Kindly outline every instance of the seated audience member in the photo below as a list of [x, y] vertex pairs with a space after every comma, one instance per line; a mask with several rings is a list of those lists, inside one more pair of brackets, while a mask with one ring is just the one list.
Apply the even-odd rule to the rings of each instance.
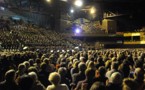
[[123, 81], [123, 83], [122, 90], [139, 90], [137, 88], [137, 84], [133, 79], [129, 78], [125, 78]]
[[67, 76], [67, 72], [66, 68], [62, 67], [61, 66], [58, 70], [59, 75], [60, 73], [61, 79], [60, 84], [66, 84], [70, 89], [70, 81], [67, 77], [66, 74]]
[[87, 70], [89, 68], [93, 71], [95, 72], [96, 68], [93, 61], [90, 61], [87, 66]]
[[36, 72], [34, 73], [38, 74], [38, 71], [36, 67], [32, 66], [31, 65], [28, 69], [28, 73], [31, 72]]
[[87, 61], [85, 57], [80, 57], [80, 61], [84, 63], [86, 63], [86, 61]]
[[86, 68], [87, 68], [85, 64], [83, 63], [81, 63], [78, 65], [79, 69], [79, 73], [74, 74], [72, 77], [72, 83], [76, 85], [77, 85], [78, 82], [85, 79], [86, 78], [85, 73]]
[[34, 82], [32, 78], [31, 77], [27, 75], [24, 75], [20, 77], [18, 82], [18, 86], [19, 85], [21, 90], [31, 90], [32, 87]]
[[109, 77], [113, 74], [111, 73], [118, 72], [118, 66], [119, 66], [117, 62], [112, 62], [111, 67], [111, 71], [110, 69], [107, 73], [106, 71], [106, 77], [109, 78], [111, 78]]
[[129, 62], [125, 60], [124, 63], [123, 61], [121, 65], [120, 63], [119, 70], [123, 75], [124, 79], [125, 78], [129, 77], [130, 71], [130, 67]]
[[72, 68], [71, 69], [71, 73], [70, 71], [72, 77], [73, 74], [80, 72], [79, 71], [78, 67], [79, 61], [75, 61]]
[[34, 59], [29, 59], [30, 66], [34, 66]]
[[41, 70], [40, 65], [41, 65], [41, 61], [40, 58], [36, 58], [36, 63], [34, 63], [34, 66], [37, 68], [38, 72]]
[[93, 80], [95, 76], [95, 72], [92, 72], [92, 69], [88, 68], [87, 70], [86, 68], [85, 74], [86, 78], [82, 81], [79, 81], [75, 89], [76, 90], [81, 90], [79, 89], [84, 90], [89, 90], [93, 83]]
[[50, 73], [47, 71], [47, 64], [43, 62], [42, 62], [40, 66], [41, 69], [38, 75], [39, 75], [39, 79], [42, 84], [46, 87], [51, 84], [50, 83], [48, 80], [47, 80]]
[[140, 68], [136, 68], [134, 74], [134, 80], [137, 84], [137, 90], [141, 90], [145, 89], [144, 75], [144, 70], [143, 70]]
[[18, 69], [16, 73], [16, 77], [18, 78], [24, 75], [25, 74], [27, 74], [25, 72], [26, 68], [25, 64], [22, 63], [18, 65]]
[[91, 51], [88, 51], [88, 54], [90, 53], [90, 55], [88, 55], [88, 61], [87, 59], [86, 64], [87, 68], [88, 66], [88, 64], [92, 61], [93, 63], [94, 59], [93, 55], [91, 55]]
[[19, 86], [16, 84], [15, 79], [15, 71], [13, 70], [8, 70], [5, 74], [5, 80], [1, 82], [0, 83], [0, 90], [20, 90]]
[[122, 88], [121, 84], [122, 86], [122, 77], [120, 73], [118, 72], [114, 72], [109, 79], [109, 81], [107, 85], [106, 84], [107, 88], [105, 89], [110, 90], [122, 90], [121, 86]]
[[16, 82], [18, 82], [21, 77], [27, 74], [26, 71], [26, 66], [22, 63], [18, 65], [18, 69], [16, 73]]
[[55, 71], [55, 67], [54, 66], [51, 62], [51, 59], [47, 58], [44, 58], [44, 61], [47, 65], [47, 71], [50, 73]]
[[105, 85], [103, 83], [99, 82], [94, 82], [90, 89], [91, 90], [106, 90], [105, 87]]
[[136, 61], [135, 59], [134, 67], [135, 65], [135, 68], [143, 68], [143, 60], [138, 60], [138, 57]]
[[69, 90], [67, 85], [65, 84], [60, 84], [61, 79], [60, 74], [59, 74], [56, 72], [52, 72], [49, 76], [48, 80], [50, 81], [52, 85], [49, 85], [46, 90]]
[[105, 66], [105, 64], [102, 57], [98, 57], [96, 61], [95, 59], [94, 62], [96, 62], [95, 66], [97, 69], [101, 66]]
[[[57, 45], [52, 39], [52, 45], [48, 46], [46, 50], [45, 50], [44, 46], [43, 48], [39, 49], [39, 51], [25, 51], [21, 52], [21, 51], [17, 52], [13, 51], [5, 51], [0, 53], [0, 90], [67, 90], [71, 89], [76, 90], [144, 90], [145, 88], [145, 80], [144, 75], [145, 77], [144, 71], [145, 66], [144, 62], [145, 55], [142, 54], [145, 52], [145, 49], [108, 49], [90, 50], [84, 49], [84, 51], [75, 50], [70, 53], [65, 51], [69, 48], [69, 49], [73, 49], [73, 47], [71, 48], [63, 46], [57, 46], [60, 42]], [[41, 43], [41, 39], [39, 39], [39, 36], [35, 35], [36, 36], [36, 40]], [[35, 41], [33, 42], [34, 37], [32, 37], [32, 38], [27, 35], [27, 38], [31, 38], [33, 43], [37, 43]], [[62, 48], [65, 52], [56, 52], [56, 50], [61, 50]], [[54, 50], [53, 52], [49, 52], [50, 50]], [[55, 63], [58, 59], [59, 63]], [[15, 70], [11, 70], [10, 68], [14, 68]], [[57, 65], [58, 64], [57, 70], [56, 68], [55, 68]], [[6, 44], [10, 44], [7, 41]], [[28, 40], [29, 44], [31, 41]], [[8, 47], [12, 47], [10, 46], [8, 45]], [[56, 40], [57, 42], [57, 37]], [[84, 55], [82, 54], [85, 53]], [[37, 58], [39, 57], [40, 59]], [[104, 59], [105, 56], [105, 61]], [[16, 73], [15, 72], [17, 69]], [[56, 71], [58, 72], [53, 72]], [[49, 76], [49, 81], [48, 79]]]
[[32, 78], [34, 82], [32, 86], [31, 90], [45, 90], [46, 89], [42, 83], [38, 80], [38, 77], [36, 73], [35, 72], [31, 72], [27, 74]]
[[25, 73], [28, 73], [28, 68], [30, 67], [30, 63], [28, 61], [24, 61], [23, 63], [26, 67]]
[[101, 68], [100, 66], [98, 70], [96, 70], [96, 79], [95, 77], [94, 81], [98, 81], [104, 84], [105, 86], [106, 84], [106, 82], [108, 78], [105, 76], [106, 72], [106, 70], [104, 66], [101, 66]]

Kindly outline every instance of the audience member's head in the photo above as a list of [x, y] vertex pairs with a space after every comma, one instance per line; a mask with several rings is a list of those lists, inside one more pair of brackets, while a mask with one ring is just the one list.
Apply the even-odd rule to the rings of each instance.
[[97, 59], [97, 63], [102, 63], [103, 62], [103, 58], [102, 57], [98, 57]]
[[75, 61], [73, 65], [73, 68], [78, 68], [79, 61]]
[[92, 55], [88, 55], [88, 60], [93, 61], [94, 61], [94, 57]]
[[38, 71], [36, 67], [32, 66], [28, 68], [28, 72], [36, 72], [34, 73], [38, 74]]
[[90, 61], [88, 64], [87, 68], [95, 69], [93, 68], [95, 68], [93, 61]]
[[30, 66], [33, 66], [34, 64], [34, 60], [33, 59], [29, 59]]
[[105, 87], [106, 86], [102, 83], [100, 82], [97, 82], [93, 83], [93, 84], [90, 89], [91, 90], [106, 90]]
[[136, 60], [135, 63], [135, 68], [143, 68], [143, 62], [140, 60]]
[[89, 68], [87, 69], [86, 69], [85, 73], [86, 77], [88, 80], [92, 80], [95, 76], [95, 72], [91, 69]]
[[109, 60], [105, 62], [105, 65], [106, 69], [111, 69], [111, 61]]
[[125, 78], [123, 81], [123, 85], [122, 90], [137, 90], [137, 84], [133, 79], [129, 78]]
[[46, 71], [47, 67], [47, 65], [44, 61], [43, 63], [41, 63], [40, 67], [42, 71]]
[[121, 84], [122, 82], [122, 75], [118, 72], [114, 72], [109, 79], [109, 82], [115, 84]]
[[41, 64], [41, 62], [40, 58], [36, 58], [36, 62], [37, 64]]
[[98, 71], [100, 75], [101, 76], [105, 76], [106, 72], [106, 70], [104, 66], [100, 66], [102, 67], [99, 67]]
[[124, 77], [128, 77], [130, 73], [130, 69], [129, 65], [123, 62], [119, 67], [119, 71], [121, 71]]
[[20, 73], [24, 73], [26, 69], [26, 66], [22, 63], [18, 65], [18, 70]]
[[65, 76], [67, 72], [66, 69], [67, 68], [61, 67], [58, 69], [58, 73], [62, 76]]
[[53, 72], [51, 73], [50, 74], [48, 79], [54, 86], [55, 84], [55, 86], [59, 84], [61, 80], [60, 74], [56, 73], [58, 72]]
[[144, 78], [144, 71], [140, 68], [136, 68], [134, 72], [134, 77], [137, 81], [142, 82], [143, 82]]
[[35, 83], [38, 79], [38, 77], [36, 73], [34, 72], [29, 72], [28, 74], [34, 81]]
[[31, 64], [27, 61], [25, 61], [24, 64], [26, 67], [26, 69], [28, 69], [30, 65]]
[[79, 69], [79, 71], [84, 72], [85, 72], [86, 68], [87, 68], [85, 64], [83, 63], [79, 63], [78, 67]]
[[112, 62], [111, 66], [111, 70], [112, 69], [118, 70], [118, 66], [119, 66], [118, 62]]
[[51, 63], [50, 62], [50, 59], [48, 58], [44, 58], [44, 62], [47, 64]]
[[15, 70], [9, 70], [5, 73], [5, 77], [6, 81], [11, 82], [13, 82], [15, 79]]
[[80, 57], [80, 61], [85, 63], [86, 61], [85, 57]]
[[78, 61], [79, 63], [78, 59], [74, 58], [73, 61], [74, 65], [75, 63], [76, 62]]
[[32, 87], [33, 83], [34, 83], [32, 78], [31, 77], [27, 75], [23, 75], [22, 78], [21, 76], [18, 82], [19, 87], [20, 85], [21, 90], [30, 90]]

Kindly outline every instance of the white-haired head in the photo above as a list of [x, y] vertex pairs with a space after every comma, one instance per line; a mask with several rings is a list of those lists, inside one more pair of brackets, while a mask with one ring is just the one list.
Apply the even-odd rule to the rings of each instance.
[[121, 84], [122, 80], [122, 75], [118, 72], [114, 72], [111, 76], [109, 80], [109, 82], [113, 83], [114, 84]]

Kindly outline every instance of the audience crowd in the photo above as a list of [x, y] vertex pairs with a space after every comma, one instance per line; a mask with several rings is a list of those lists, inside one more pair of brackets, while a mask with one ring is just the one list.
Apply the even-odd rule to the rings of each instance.
[[[13, 21], [9, 20], [10, 22], [6, 25], [1, 27], [0, 30], [1, 31], [0, 36], [1, 37], [0, 39], [1, 47], [2, 45], [3, 49], [10, 50], [18, 50], [24, 47], [24, 46], [31, 47], [45, 47], [47, 48], [55, 46], [56, 48], [58, 47], [62, 49], [63, 48], [68, 48], [79, 46], [81, 43], [81, 46], [87, 46], [87, 44], [86, 43], [79, 40], [73, 39], [70, 36], [66, 35], [62, 34], [64, 33], [59, 33], [55, 31], [44, 29], [46, 28], [42, 28], [36, 25], [34, 25], [30, 23], [26, 23], [23, 21], [22, 20], [18, 21]], [[1, 21], [8, 21], [3, 19], [2, 19]], [[7, 25], [9, 26], [9, 29], [6, 28]]]
[[144, 62], [145, 54], [144, 55], [145, 51], [144, 49], [111, 49], [91, 50], [87, 50], [83, 49], [85, 50], [75, 50], [53, 51], [54, 52], [49, 51], [43, 52], [39, 50], [35, 51], [12, 52], [1, 52], [0, 57], [0, 67], [1, 74], [0, 81], [0, 90], [143, 90], [145, 89], [144, 78], [144, 70], [145, 66]]
[[[144, 72], [145, 68], [145, 49], [106, 49], [90, 50], [85, 46], [89, 46], [86, 43], [78, 40], [76, 40], [55, 31], [47, 30], [34, 25], [24, 23], [22, 22], [5, 23], [0, 25], [0, 45], [1, 43], [0, 49], [5, 49], [10, 51], [0, 51], [0, 90], [144, 90], [145, 88]], [[33, 50], [27, 49], [27, 47], [37, 47], [37, 48]], [[39, 48], [38, 47], [45, 47], [46, 50]], [[0, 23], [3, 22], [1, 18]]]

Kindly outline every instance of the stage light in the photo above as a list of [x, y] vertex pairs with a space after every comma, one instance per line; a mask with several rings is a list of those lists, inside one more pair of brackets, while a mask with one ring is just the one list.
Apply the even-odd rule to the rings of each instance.
[[94, 7], [93, 6], [90, 10], [90, 14], [95, 14], [96, 12], [96, 8]]
[[75, 31], [76, 34], [78, 34], [82, 31], [81, 30], [80, 28], [76, 28]]
[[51, 51], [51, 53], [55, 51], [51, 50], [50, 53]]
[[73, 13], [74, 13], [74, 9], [71, 9], [70, 12]]
[[4, 7], [0, 7], [0, 10], [4, 11], [6, 9]]
[[74, 3], [75, 6], [79, 7], [83, 6], [83, 1], [81, 0], [76, 0]]
[[45, 0], [50, 3], [52, 1], [50, 0]]
[[60, 1], [66, 2], [69, 0], [62, 0]]

